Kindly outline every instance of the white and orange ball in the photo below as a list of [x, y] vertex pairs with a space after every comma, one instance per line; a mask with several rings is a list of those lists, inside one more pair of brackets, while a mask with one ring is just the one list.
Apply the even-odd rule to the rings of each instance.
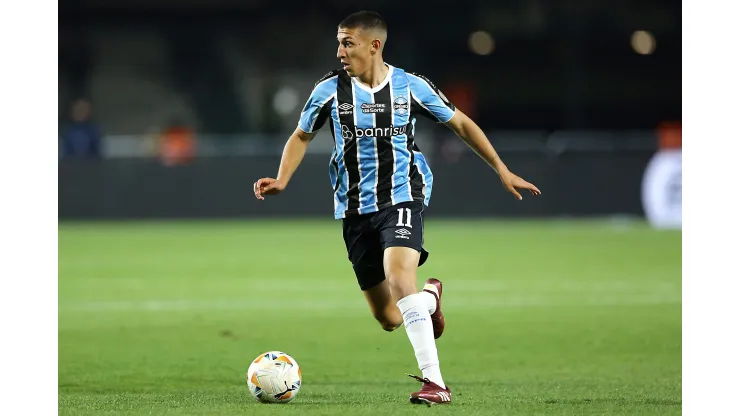
[[252, 396], [257, 400], [264, 403], [288, 403], [296, 397], [302, 384], [301, 371], [297, 362], [286, 353], [278, 351], [270, 351], [257, 356], [250, 366], [247, 373], [247, 385]]

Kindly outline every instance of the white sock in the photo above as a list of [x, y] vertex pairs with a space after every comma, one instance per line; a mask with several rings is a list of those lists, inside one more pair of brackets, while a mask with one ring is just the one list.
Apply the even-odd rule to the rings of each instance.
[[[436, 312], [436, 307], [437, 303], [436, 296], [424, 290], [418, 293], [421, 295], [430, 314], [430, 315]], [[429, 285], [429, 289], [436, 291], [436, 287]], [[425, 285], [425, 290], [427, 287]]]
[[408, 296], [398, 301], [397, 305], [402, 314], [407, 334], [414, 349], [419, 368], [422, 372], [422, 377], [427, 378], [441, 387], [446, 388], [441, 375], [436, 347], [430, 315], [424, 297], [419, 292]]

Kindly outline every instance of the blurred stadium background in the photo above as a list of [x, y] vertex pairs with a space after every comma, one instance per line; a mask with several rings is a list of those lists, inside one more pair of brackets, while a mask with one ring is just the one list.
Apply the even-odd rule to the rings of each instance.
[[[256, 177], [275, 175], [283, 144], [297, 124], [298, 115], [314, 83], [336, 65], [336, 23], [359, 6], [340, 1], [315, 3], [228, 0], [175, 2], [156, 1], [71, 1], [60, 3], [59, 78], [60, 169], [59, 214], [61, 218], [208, 217], [271, 215], [327, 215], [332, 205], [327, 169], [332, 144], [328, 129], [321, 130], [289, 193], [261, 205], [248, 192]], [[540, 186], [547, 195], [537, 202], [518, 204], [498, 189], [492, 173], [447, 129], [425, 120], [419, 123], [418, 143], [435, 170], [435, 192], [429, 215], [536, 216], [540, 217], [624, 214], [643, 217], [642, 180], [649, 161], [660, 147], [680, 147], [681, 87], [680, 7], [673, 1], [460, 1], [448, 12], [449, 2], [376, 1], [371, 4], [388, 19], [390, 31], [385, 57], [391, 64], [428, 75], [456, 105], [479, 123], [512, 169]], [[680, 179], [667, 181], [666, 210], [680, 201]], [[95, 159], [98, 163], [75, 163], [81, 159]], [[478, 191], [483, 184], [490, 192]]]
[[[539, 186], [544, 195], [517, 201], [503, 190], [495, 174], [448, 129], [423, 119], [417, 126], [417, 140], [436, 175], [426, 237], [432, 256], [419, 274], [449, 279], [450, 333], [438, 344], [446, 379], [464, 393], [461, 402], [504, 414], [562, 413], [659, 414], [681, 413], [681, 4], [669, 1], [560, 0], [311, 2], [250, 0], [66, 0], [59, 3], [59, 414], [143, 413], [228, 414], [249, 405], [241, 376], [252, 357], [269, 348], [285, 350], [306, 367], [305, 403], [342, 413], [394, 412], [413, 386], [401, 377], [416, 368], [405, 335], [382, 333], [365, 308], [344, 251], [339, 223], [331, 220], [332, 200], [327, 168], [333, 140], [324, 126], [285, 193], [260, 203], [252, 195], [252, 183], [259, 177], [276, 175], [282, 149], [315, 82], [336, 65], [336, 24], [349, 13], [365, 9], [379, 11], [390, 25], [385, 61], [426, 75], [483, 128], [511, 170]], [[472, 375], [446, 362], [459, 352], [477, 354], [486, 373]], [[290, 313], [292, 332], [273, 331], [266, 316]], [[482, 398], [469, 391], [483, 384], [490, 393]], [[336, 398], [354, 392], [354, 401]]]

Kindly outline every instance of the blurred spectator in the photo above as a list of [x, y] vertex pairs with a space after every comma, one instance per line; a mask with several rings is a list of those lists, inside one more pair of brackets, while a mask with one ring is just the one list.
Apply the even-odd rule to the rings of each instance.
[[96, 123], [91, 120], [91, 105], [86, 99], [79, 99], [73, 105], [71, 111], [71, 122], [62, 136], [64, 158], [91, 159], [99, 159], [101, 156], [101, 142], [102, 136], [99, 128]]
[[682, 149], [682, 125], [680, 121], [674, 121], [668, 122], [662, 122], [658, 127], [659, 148], [664, 149]]
[[165, 166], [170, 166], [186, 164], [192, 161], [195, 155], [195, 140], [193, 130], [184, 123], [178, 120], [174, 120], [168, 127], [164, 129], [160, 137], [160, 145], [159, 154], [160, 160]]

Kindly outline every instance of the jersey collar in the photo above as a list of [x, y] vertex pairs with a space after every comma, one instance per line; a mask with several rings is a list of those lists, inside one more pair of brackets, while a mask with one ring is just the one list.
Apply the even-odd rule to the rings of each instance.
[[386, 76], [382, 82], [377, 86], [375, 88], [371, 88], [359, 81], [356, 77], [352, 77], [353, 83], [358, 87], [370, 93], [375, 93], [383, 89], [385, 85], [389, 83], [394, 67], [386, 62], [385, 64], [389, 69]]

